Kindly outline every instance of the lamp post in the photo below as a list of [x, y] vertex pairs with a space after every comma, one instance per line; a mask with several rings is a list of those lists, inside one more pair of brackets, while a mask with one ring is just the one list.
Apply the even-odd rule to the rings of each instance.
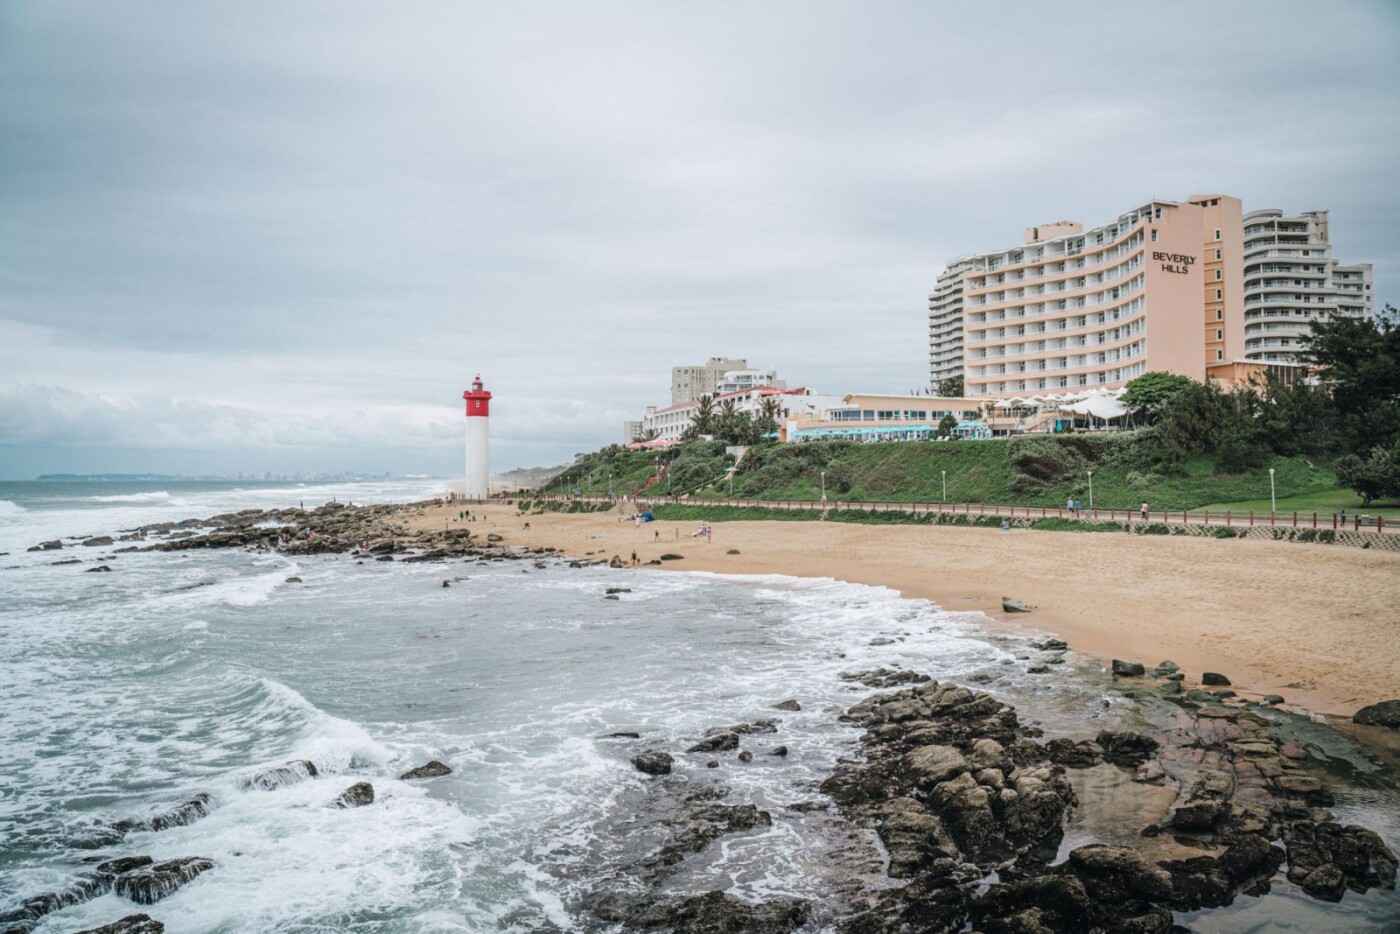
[[824, 505], [827, 499], [826, 495], [825, 478], [825, 471], [821, 471], [821, 500]]
[[946, 482], [946, 470], [941, 470], [942, 482], [942, 503], [946, 504], [947, 499]]
[[609, 498], [613, 497], [613, 470], [614, 469], [610, 468], [609, 473]]
[[1089, 504], [1091, 513], [1094, 507], [1093, 500], [1093, 488], [1092, 481], [1093, 471], [1089, 469], [1088, 473], [1089, 495]]
[[1271, 502], [1271, 515], [1276, 512], [1275, 478], [1274, 480], [1275, 468], [1269, 468]]

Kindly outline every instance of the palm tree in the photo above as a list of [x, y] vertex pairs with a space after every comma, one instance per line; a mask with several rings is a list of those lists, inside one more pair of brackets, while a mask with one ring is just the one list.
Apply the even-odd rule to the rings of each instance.
[[701, 395], [697, 401], [697, 405], [689, 427], [694, 436], [716, 433], [716, 415], [713, 395]]
[[732, 443], [740, 443], [744, 426], [741, 421], [746, 417], [738, 411], [735, 400], [731, 398], [723, 401], [716, 416], [713, 434]]
[[756, 421], [756, 429], [757, 440], [763, 440], [766, 435], [776, 433], [778, 429], [778, 418], [780, 410], [780, 404], [777, 398], [770, 396], [763, 399], [760, 405], [759, 415]]

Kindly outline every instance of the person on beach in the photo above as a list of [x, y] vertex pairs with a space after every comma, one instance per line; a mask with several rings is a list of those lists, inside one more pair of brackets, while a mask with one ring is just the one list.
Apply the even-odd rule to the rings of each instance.
[[639, 563], [639, 558], [637, 553], [634, 549], [631, 554], [631, 566], [634, 568], [638, 567]]
[[1140, 508], [1140, 517], [1143, 522], [1148, 521], [1149, 511], [1149, 506], [1147, 502], [1142, 502]]
[[1069, 498], [1066, 505], [1066, 509], [1072, 516], [1075, 512], [1075, 502], [1073, 498]]
[[660, 536], [659, 529], [654, 530], [654, 542], [660, 542]]

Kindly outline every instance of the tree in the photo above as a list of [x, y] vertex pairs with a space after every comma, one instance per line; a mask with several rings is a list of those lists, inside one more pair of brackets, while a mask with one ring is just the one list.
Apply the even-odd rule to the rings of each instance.
[[770, 396], [762, 399], [758, 416], [755, 422], [755, 442], [766, 440], [766, 436], [778, 432], [778, 419], [781, 407], [778, 399]]
[[1319, 378], [1329, 387], [1346, 449], [1355, 454], [1369, 453], [1377, 447], [1389, 447], [1400, 435], [1400, 323], [1396, 323], [1400, 312], [1388, 304], [1375, 318], [1334, 317], [1324, 321], [1313, 321], [1303, 357], [1320, 370]]
[[1362, 507], [1369, 506], [1374, 500], [1400, 496], [1400, 440], [1389, 449], [1376, 446], [1365, 459], [1353, 454], [1345, 457], [1336, 464], [1336, 472], [1339, 482], [1356, 492], [1362, 499]]
[[1149, 419], [1159, 416], [1174, 399], [1195, 383], [1188, 377], [1164, 371], [1149, 371], [1127, 383], [1121, 399], [1123, 405], [1132, 410], [1143, 410]]
[[650, 428], [643, 431], [638, 437], [638, 441], [643, 442], [648, 442], [656, 440], [659, 436], [659, 431], [654, 428]]
[[695, 411], [689, 424], [682, 434], [682, 440], [694, 440], [703, 435], [712, 435], [716, 433], [716, 415], [714, 401], [712, 395], [703, 395], [698, 398]]
[[939, 381], [936, 388], [937, 395], [941, 397], [962, 397], [965, 390], [964, 377], [960, 375], [958, 376], [949, 377]]
[[958, 423], [959, 422], [951, 414], [943, 416], [938, 426], [938, 436], [947, 438], [951, 436]]

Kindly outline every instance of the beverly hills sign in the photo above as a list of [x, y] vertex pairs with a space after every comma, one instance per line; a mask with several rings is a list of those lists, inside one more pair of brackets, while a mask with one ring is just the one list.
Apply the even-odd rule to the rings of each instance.
[[1188, 274], [1190, 266], [1196, 262], [1197, 257], [1158, 251], [1154, 251], [1152, 255], [1153, 259], [1161, 263], [1162, 271], [1180, 274]]

